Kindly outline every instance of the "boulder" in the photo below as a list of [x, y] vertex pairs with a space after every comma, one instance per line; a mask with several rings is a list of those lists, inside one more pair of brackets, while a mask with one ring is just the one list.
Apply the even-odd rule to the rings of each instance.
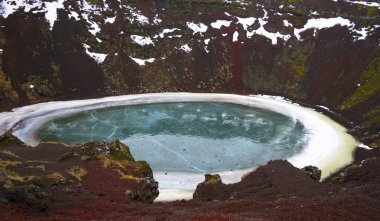
[[133, 200], [139, 201], [147, 203], [153, 203], [159, 194], [158, 186], [158, 182], [155, 181], [154, 178], [150, 177], [145, 177], [140, 179], [140, 188], [137, 190], [126, 190], [125, 194], [128, 199]]
[[[205, 181], [202, 182], [197, 185], [196, 190], [193, 195], [193, 198], [199, 200], [210, 201], [219, 197], [213, 196], [221, 194], [218, 191], [219, 189], [224, 187], [226, 185], [222, 183], [220, 175], [216, 174], [205, 174]], [[207, 194], [211, 192], [214, 194], [212, 194]]]
[[321, 170], [317, 167], [309, 165], [310, 166], [307, 166], [301, 169], [303, 170], [303, 171], [313, 179], [317, 181], [320, 181], [321, 177]]

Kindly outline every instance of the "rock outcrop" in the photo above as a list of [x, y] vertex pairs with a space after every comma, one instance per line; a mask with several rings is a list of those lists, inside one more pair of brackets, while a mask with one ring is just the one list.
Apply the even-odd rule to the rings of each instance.
[[109, 142], [91, 142], [80, 145], [67, 146], [60, 144], [44, 143], [32, 148], [23, 144], [10, 133], [6, 133], [2, 138], [0, 148], [0, 196], [2, 203], [11, 207], [19, 205], [42, 212], [52, 207], [56, 207], [63, 203], [74, 200], [79, 202], [88, 198], [99, 197], [110, 200], [125, 200], [125, 190], [131, 191], [134, 197], [128, 197], [129, 200], [135, 200], [151, 204], [158, 195], [158, 184], [153, 177], [152, 171], [146, 161], [135, 161], [126, 145], [117, 140]]
[[317, 181], [320, 181], [321, 177], [321, 171], [318, 167], [312, 166], [307, 166], [301, 169], [313, 179]]

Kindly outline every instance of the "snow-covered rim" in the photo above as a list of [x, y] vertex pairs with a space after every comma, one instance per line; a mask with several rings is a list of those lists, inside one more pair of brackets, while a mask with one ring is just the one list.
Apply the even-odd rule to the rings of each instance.
[[[347, 133], [345, 128], [326, 116], [313, 110], [290, 102], [278, 97], [259, 95], [246, 96], [229, 94], [195, 93], [153, 93], [149, 94], [128, 95], [85, 100], [62, 101], [42, 103], [13, 109], [13, 111], [0, 113], [0, 134], [4, 134], [8, 130], [13, 128], [12, 133], [28, 145], [35, 146], [39, 143], [36, 136], [40, 128], [49, 121], [67, 116], [88, 110], [114, 106], [144, 104], [171, 102], [184, 102], [197, 101], [230, 103], [267, 109], [290, 117], [295, 120], [302, 122], [309, 132], [309, 140], [308, 144], [301, 153], [289, 158], [288, 161], [299, 168], [309, 165], [313, 165], [322, 169], [322, 179], [353, 161], [353, 152], [358, 143], [352, 136]], [[193, 192], [197, 184], [203, 180], [203, 174], [181, 173], [173, 173], [165, 174], [162, 172], [155, 172], [154, 176], [159, 181], [161, 193], [158, 200], [169, 200], [187, 198], [191, 198]], [[253, 168], [244, 170], [219, 172], [224, 183], [232, 183], [240, 181], [241, 176]]]

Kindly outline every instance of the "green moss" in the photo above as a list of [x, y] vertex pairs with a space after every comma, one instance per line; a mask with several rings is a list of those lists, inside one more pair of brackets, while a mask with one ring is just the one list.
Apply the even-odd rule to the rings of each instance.
[[0, 143], [6, 143], [19, 144], [23, 144], [22, 141], [21, 141], [16, 137], [9, 131], [6, 132], [6, 133], [1, 136], [0, 137]]
[[378, 56], [373, 59], [369, 64], [363, 73], [361, 74], [357, 84], [360, 84], [360, 87], [357, 87], [357, 88], [353, 94], [349, 97], [340, 105], [340, 109], [344, 110], [350, 108], [359, 104], [364, 101], [365, 101], [373, 95], [379, 92], [380, 90], [380, 56]]
[[344, 181], [344, 177], [340, 176], [335, 176], [331, 178], [330, 179], [330, 183], [338, 184], [343, 182]]
[[371, 118], [376, 115], [380, 114], [380, 107], [379, 105], [377, 106], [376, 107], [372, 109], [364, 115], [364, 118], [369, 119], [367, 118]]
[[205, 179], [204, 183], [207, 185], [213, 185], [221, 183], [221, 179], [220, 175], [216, 174], [205, 174]]
[[377, 16], [378, 14], [378, 9], [376, 7], [368, 6], [367, 9], [367, 16], [372, 17]]
[[294, 73], [293, 78], [288, 81], [286, 85], [286, 88], [287, 90], [295, 88], [302, 79], [304, 77], [305, 71], [305, 64], [307, 60], [307, 56], [303, 55], [305, 54], [299, 53], [295, 60], [295, 62], [293, 67]]
[[135, 170], [140, 177], [153, 177], [153, 173], [151, 169], [149, 164], [145, 161], [136, 161], [134, 165], [136, 166], [136, 170]]
[[6, 78], [2, 70], [2, 60], [0, 56], [0, 102], [4, 104], [8, 102], [13, 103], [17, 102], [19, 98], [18, 95], [13, 89], [11, 85], [11, 82], [7, 79]]
[[128, 146], [122, 143], [118, 140], [116, 140], [106, 144], [107, 145], [112, 146], [111, 152], [110, 155], [113, 160], [124, 161], [124, 160], [131, 161], [132, 161], [133, 163], [134, 159], [130, 151]]

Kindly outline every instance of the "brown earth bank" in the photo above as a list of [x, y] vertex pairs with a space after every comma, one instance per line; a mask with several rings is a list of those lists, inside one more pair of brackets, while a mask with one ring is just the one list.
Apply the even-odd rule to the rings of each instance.
[[70, 146], [54, 143], [43, 143], [36, 147], [29, 147], [21, 143], [18, 139], [8, 133], [0, 138], [0, 213], [3, 220], [377, 220], [380, 214], [380, 149], [368, 150], [359, 147], [355, 154], [355, 162], [322, 182], [318, 182], [318, 170], [311, 174], [296, 168], [286, 161], [280, 160], [272, 161], [245, 175], [239, 183], [227, 185], [220, 180], [218, 175], [206, 175], [206, 180], [198, 185], [192, 201], [158, 202], [151, 204], [158, 194], [157, 184], [152, 177], [152, 172], [146, 162], [134, 161], [127, 146], [117, 141], [109, 142], [92, 142], [81, 145]]

